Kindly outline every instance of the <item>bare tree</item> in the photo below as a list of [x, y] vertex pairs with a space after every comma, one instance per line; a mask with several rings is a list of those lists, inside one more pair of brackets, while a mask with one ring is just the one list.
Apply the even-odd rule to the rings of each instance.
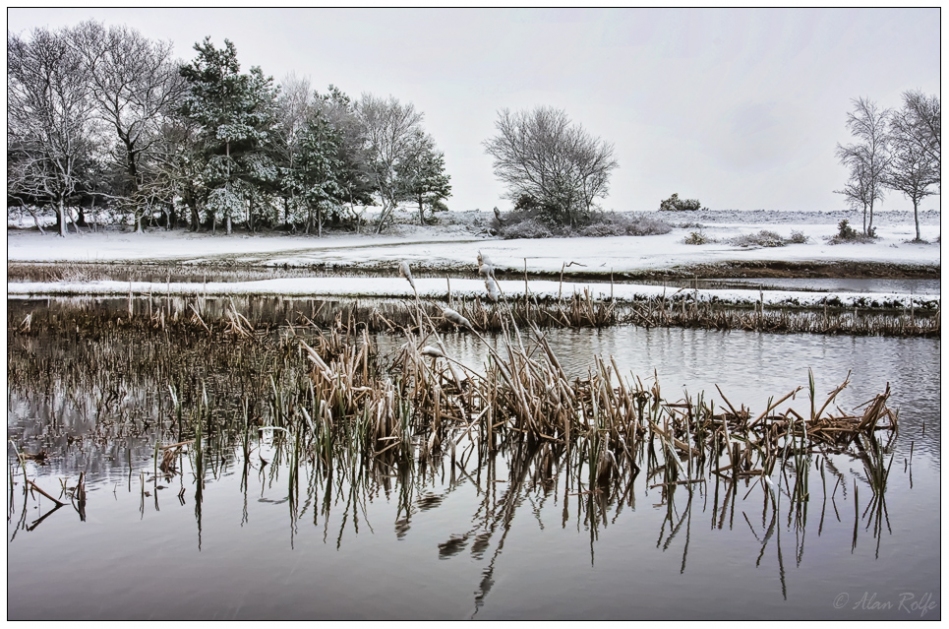
[[415, 110], [412, 104], [403, 104], [391, 96], [386, 100], [365, 93], [354, 107], [368, 151], [369, 163], [368, 177], [382, 205], [377, 231], [381, 232], [403, 196], [398, 169], [401, 161], [405, 159], [410, 150], [415, 131], [421, 129], [423, 115]]
[[[903, 94], [904, 108], [893, 113], [891, 119], [891, 133], [899, 137], [901, 144], [909, 142], [915, 146], [915, 152], [928, 157], [938, 178], [941, 167], [941, 105], [938, 95], [926, 96], [918, 91], [908, 91]], [[935, 184], [941, 188], [941, 182]]]
[[849, 179], [843, 189], [833, 191], [845, 196], [849, 205], [855, 209], [862, 207], [864, 224], [864, 232], [866, 233], [867, 210], [871, 202], [871, 196], [876, 190], [869, 185], [869, 179], [865, 159], [859, 147], [842, 147], [838, 145], [837, 153], [840, 161], [850, 169]]
[[[921, 241], [918, 214], [918, 206], [922, 199], [937, 193], [931, 187], [939, 184], [939, 132], [938, 113], [939, 107], [938, 98], [926, 103], [921, 107], [919, 102], [923, 100], [919, 94], [907, 93], [904, 97], [904, 109], [892, 114], [890, 121], [893, 155], [883, 183], [889, 188], [902, 193], [913, 203], [916, 232], [916, 241]], [[921, 109], [931, 112], [934, 101], [937, 122], [933, 125], [928, 115], [920, 116]]]
[[89, 20], [66, 32], [67, 39], [84, 61], [87, 79], [90, 83], [98, 117], [114, 132], [113, 156], [124, 172], [121, 184], [115, 191], [134, 213], [137, 232], [141, 230], [141, 216], [156, 200], [154, 191], [162, 186], [147, 180], [154, 177], [154, 172], [149, 173], [148, 154], [162, 139], [161, 128], [179, 104], [185, 90], [185, 82], [178, 72], [179, 62], [172, 58], [172, 42], [155, 42], [124, 26], [113, 26], [107, 29], [98, 23]]
[[93, 150], [93, 127], [94, 105], [82, 59], [62, 34], [43, 29], [35, 29], [29, 42], [15, 35], [8, 35], [8, 159], [16, 163], [16, 176], [8, 182], [8, 192], [53, 205], [58, 216], [60, 237], [66, 235], [67, 202], [74, 194], [79, 183], [78, 163]]
[[575, 224], [590, 213], [595, 199], [608, 196], [610, 172], [619, 165], [613, 157], [613, 146], [590, 135], [580, 125], [573, 125], [564, 111], [546, 107], [540, 107], [528, 112], [512, 113], [508, 110], [500, 111], [496, 126], [499, 135], [484, 142], [486, 152], [494, 158], [494, 173], [508, 188], [509, 197], [514, 200], [529, 198], [540, 207], [548, 217], [557, 222]]
[[878, 108], [876, 104], [864, 98], [853, 99], [854, 111], [849, 113], [846, 125], [851, 134], [857, 139], [858, 143], [845, 146], [837, 145], [837, 154], [839, 161], [850, 169], [850, 182], [860, 188], [859, 198], [864, 204], [864, 235], [872, 235], [873, 210], [875, 201], [882, 199], [884, 194], [884, 183], [889, 163], [889, 139], [887, 121], [890, 114], [889, 110]]
[[208, 193], [204, 175], [205, 160], [201, 153], [198, 124], [182, 116], [177, 116], [167, 121], [160, 129], [162, 139], [150, 152], [150, 162], [154, 165], [155, 177], [171, 194], [171, 202], [174, 209], [180, 202], [187, 210], [190, 231], [198, 231], [201, 223], [201, 210]]

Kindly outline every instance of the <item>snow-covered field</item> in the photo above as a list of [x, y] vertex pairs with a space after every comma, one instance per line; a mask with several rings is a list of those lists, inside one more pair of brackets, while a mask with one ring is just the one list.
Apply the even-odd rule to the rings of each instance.
[[[829, 244], [841, 215], [820, 213], [734, 212], [661, 214], [662, 218], [677, 227], [665, 235], [592, 238], [560, 238], [525, 240], [500, 240], [484, 234], [485, 220], [455, 221], [448, 228], [400, 226], [397, 235], [334, 234], [325, 237], [280, 235], [216, 234], [155, 230], [140, 234], [112, 231], [71, 234], [64, 238], [29, 230], [8, 231], [8, 262], [74, 263], [150, 264], [154, 263], [308, 267], [315, 264], [326, 269], [371, 269], [378, 277], [322, 277], [219, 283], [37, 282], [8, 283], [9, 296], [69, 294], [167, 294], [272, 294], [322, 296], [410, 297], [409, 283], [397, 276], [400, 261], [431, 270], [474, 272], [479, 250], [498, 270], [560, 273], [566, 263], [564, 285], [556, 281], [531, 281], [531, 293], [549, 298], [589, 290], [597, 297], [612, 295], [621, 300], [675, 293], [674, 289], [632, 284], [609, 284], [610, 274], [639, 273], [722, 263], [752, 263], [760, 261], [827, 264], [853, 262], [935, 268], [940, 266], [940, 226], [937, 213], [925, 213], [921, 228], [925, 244], [908, 242], [916, 235], [911, 214], [879, 214], [875, 220], [879, 239], [869, 244]], [[796, 231], [807, 237], [805, 243], [774, 247], [740, 247], [727, 242], [738, 235], [757, 233], [765, 228], [787, 239]], [[828, 293], [765, 291], [765, 303], [807, 305], [828, 298]], [[877, 293], [841, 293], [838, 297], [844, 305], [870, 301], [909, 305], [909, 294]], [[702, 290], [698, 298], [742, 302], [759, 301], [759, 290]], [[416, 279], [420, 295], [443, 299], [447, 289], [446, 279]], [[484, 283], [478, 280], [456, 278], [451, 281], [452, 294], [484, 294]], [[499, 283], [507, 296], [523, 294], [525, 282], [507, 279]], [[713, 242], [703, 245], [685, 244], [685, 237], [697, 230]], [[603, 275], [597, 282], [570, 282], [571, 272]], [[912, 295], [914, 302], [938, 300], [939, 295]], [[851, 223], [859, 227], [860, 215], [850, 215]]]

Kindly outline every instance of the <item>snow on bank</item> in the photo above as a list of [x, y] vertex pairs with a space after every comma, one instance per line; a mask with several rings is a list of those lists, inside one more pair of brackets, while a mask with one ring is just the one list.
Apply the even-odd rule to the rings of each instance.
[[[277, 235], [216, 235], [162, 230], [139, 234], [110, 232], [71, 234], [65, 238], [33, 232], [8, 232], [8, 262], [22, 262], [238, 264], [261, 266], [310, 266], [372, 268], [391, 267], [394, 272], [400, 260], [434, 269], [475, 269], [477, 253], [481, 250], [497, 269], [524, 271], [525, 263], [529, 271], [560, 272], [565, 263], [576, 263], [565, 271], [603, 274], [665, 270], [677, 267], [728, 262], [772, 261], [830, 263], [838, 261], [871, 262], [938, 267], [940, 259], [939, 225], [924, 225], [922, 236], [929, 244], [908, 243], [915, 235], [913, 223], [892, 225], [880, 230], [880, 239], [870, 244], [828, 244], [825, 239], [838, 231], [835, 224], [816, 223], [808, 224], [708, 224], [699, 229], [707, 237], [718, 242], [702, 245], [686, 245], [683, 239], [698, 228], [677, 228], [668, 234], [638, 237], [560, 238], [525, 240], [484, 239], [465, 232], [420, 231], [409, 236], [339, 235], [324, 237]], [[803, 232], [808, 242], [772, 248], [743, 247], [727, 244], [728, 238], [755, 233], [766, 228], [788, 239], [792, 232]]]
[[[444, 235], [434, 233], [415, 235], [410, 238], [396, 235], [334, 235], [323, 238], [275, 234], [236, 234], [232, 235], [156, 230], [138, 234], [134, 233], [107, 231], [70, 234], [63, 239], [52, 233], [42, 235], [34, 231], [8, 231], [8, 262], [68, 262], [91, 263], [130, 262], [144, 263], [159, 262], [197, 263], [202, 261], [237, 260], [250, 264], [265, 262], [275, 255], [294, 256], [317, 250], [331, 254], [337, 250], [350, 251], [392, 246], [410, 246], [446, 240]], [[448, 236], [457, 240], [472, 240], [472, 236], [463, 237], [456, 233]]]
[[[363, 277], [351, 278], [320, 277], [316, 278], [295, 278], [240, 282], [166, 283], [103, 281], [85, 282], [21, 282], [8, 284], [8, 295], [12, 298], [65, 295], [104, 296], [179, 296], [212, 297], [235, 295], [273, 295], [307, 297], [359, 297], [413, 299], [414, 295], [408, 283], [404, 279]], [[563, 281], [533, 280], [527, 285], [531, 295], [543, 300], [589, 295], [596, 300], [615, 299], [619, 302], [631, 302], [660, 297], [676, 302], [685, 299], [750, 306], [761, 301], [768, 307], [818, 307], [826, 303], [838, 307], [881, 308], [939, 308], [940, 295], [893, 293], [837, 293], [771, 290], [679, 289], [648, 285]], [[416, 278], [415, 282], [420, 298], [447, 302], [449, 280], [433, 278]], [[449, 281], [452, 298], [486, 298], [485, 285], [481, 280], [454, 279]], [[524, 280], [503, 280], [499, 283], [505, 299], [523, 298], [525, 287]]]

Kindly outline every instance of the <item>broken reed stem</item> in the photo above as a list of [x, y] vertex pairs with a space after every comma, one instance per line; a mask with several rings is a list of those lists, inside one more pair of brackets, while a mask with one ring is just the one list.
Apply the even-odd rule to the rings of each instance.
[[39, 493], [53, 502], [58, 506], [64, 506], [65, 504], [52, 496], [42, 489], [33, 481], [29, 479], [28, 485]]

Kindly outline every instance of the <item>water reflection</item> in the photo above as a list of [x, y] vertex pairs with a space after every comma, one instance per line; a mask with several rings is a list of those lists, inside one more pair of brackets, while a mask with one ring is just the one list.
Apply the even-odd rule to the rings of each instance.
[[[167, 336], [106, 347], [83, 337], [11, 345], [8, 431], [26, 453], [46, 456], [10, 466], [8, 542], [12, 618], [56, 616], [50, 596], [73, 617], [103, 618], [102, 603], [75, 591], [70, 561], [80, 562], [85, 580], [110, 597], [140, 582], [146, 591], [124, 597], [124, 617], [204, 618], [213, 615], [285, 618], [480, 618], [831, 617], [827, 589], [898, 582], [921, 591], [939, 584], [938, 556], [914, 550], [938, 543], [938, 373], [938, 340], [845, 338], [617, 328], [601, 331], [548, 331], [547, 336], [571, 378], [587, 375], [595, 352], [610, 356], [647, 382], [657, 375], [668, 401], [720, 387], [732, 402], [764, 409], [768, 397], [805, 383], [810, 365], [822, 395], [853, 369], [853, 383], [837, 402], [847, 409], [864, 402], [890, 382], [900, 411], [900, 434], [890, 442], [862, 442], [848, 454], [828, 446], [787, 453], [769, 475], [740, 476], [680, 455], [660, 440], [642, 445], [644, 450], [606, 465], [611, 449], [593, 439], [581, 447], [512, 440], [493, 450], [462, 433], [433, 450], [416, 438], [412, 452], [373, 450], [351, 433], [326, 433], [316, 422], [304, 430], [286, 421], [309, 395], [307, 373], [274, 357], [297, 351], [292, 344], [239, 343], [198, 335], [176, 338], [169, 353]], [[446, 349], [476, 371], [484, 366], [483, 346], [465, 334], [444, 335]], [[156, 566], [148, 574], [114, 565], [115, 549], [130, 566]], [[380, 353], [405, 339], [377, 336]], [[381, 603], [352, 592], [384, 591]], [[694, 601], [693, 608], [669, 606], [670, 598]], [[248, 564], [254, 573], [253, 584], [242, 590]], [[26, 489], [25, 480], [35, 483], [51, 497]], [[60, 573], [36, 569], [62, 561]], [[634, 590], [638, 607], [626, 606]], [[168, 610], [168, 595], [181, 602]]]
[[[794, 483], [801, 473], [788, 460], [783, 470], [769, 479], [735, 480], [714, 474], [695, 481], [661, 482], [667, 461], [647, 454], [640, 474], [632, 468], [605, 481], [594, 479], [581, 462], [583, 454], [564, 449], [518, 446], [487, 453], [471, 444], [409, 465], [395, 459], [335, 458], [330, 466], [323, 466], [314, 458], [294, 455], [294, 434], [264, 429], [233, 442], [195, 443], [169, 448], [148, 464], [129, 471], [137, 482], [121, 491], [100, 482], [86, 500], [65, 482], [57, 496], [68, 502], [43, 511], [36, 519], [29, 515], [45, 498], [22, 491], [22, 480], [16, 484], [8, 520], [13, 569], [20, 569], [18, 533], [30, 533], [66, 512], [77, 512], [76, 527], [84, 520], [87, 507], [95, 517], [120, 519], [131, 497], [141, 520], [147, 513], [162, 514], [162, 508], [192, 505], [195, 547], [200, 553], [206, 531], [205, 520], [238, 519], [240, 529], [251, 526], [249, 502], [284, 508], [258, 513], [274, 524], [283, 516], [290, 535], [286, 543], [293, 549], [298, 538], [322, 531], [322, 543], [340, 552], [366, 535], [371, 538], [381, 534], [378, 501], [396, 506], [389, 525], [396, 541], [413, 537], [416, 519], [444, 521], [440, 536], [432, 537], [429, 523], [417, 534], [441, 562], [471, 561], [480, 567], [472, 586], [471, 617], [476, 618], [489, 604], [501, 572], [506, 572], [505, 551], [513, 536], [522, 537], [528, 521], [541, 533], [550, 529], [572, 530], [586, 538], [589, 566], [594, 569], [600, 553], [616, 553], [600, 536], [610, 527], [633, 525], [648, 536], [661, 554], [674, 553], [678, 575], [690, 572], [690, 550], [699, 543], [699, 571], [707, 561], [703, 556], [720, 535], [731, 545], [740, 531], [750, 532], [749, 543], [742, 543], [738, 562], [774, 570], [782, 600], [794, 596], [788, 571], [806, 564], [807, 532], [838, 544], [847, 538], [847, 551], [858, 555], [865, 535], [877, 560], [890, 539], [899, 547], [888, 512], [885, 486], [894, 458], [892, 451], [866, 452], [854, 457], [818, 452], [808, 456], [806, 474], [811, 475], [803, 494]], [[233, 512], [225, 509], [204, 510], [208, 494], [237, 490], [242, 496], [242, 505]], [[55, 478], [32, 466], [27, 474], [49, 490]], [[816, 530], [808, 526], [809, 510], [820, 510]], [[636, 523], [638, 511], [657, 514], [641, 524]], [[711, 526], [695, 527], [697, 514], [704, 514]], [[827, 545], [818, 541], [816, 553], [826, 552]]]

